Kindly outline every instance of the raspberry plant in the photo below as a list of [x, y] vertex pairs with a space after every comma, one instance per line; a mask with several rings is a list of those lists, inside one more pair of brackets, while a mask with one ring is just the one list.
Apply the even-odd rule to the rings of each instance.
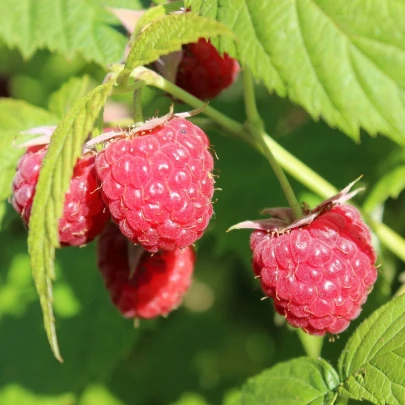
[[[405, 4], [396, 0], [367, 1], [363, 0], [204, 1], [72, 0], [38, 0], [0, 5], [0, 92], [1, 157], [0, 161], [1, 317], [1, 403], [106, 404], [343, 404], [365, 401], [377, 404], [405, 404], [403, 263], [405, 259], [404, 192], [404, 32]], [[337, 190], [361, 175], [361, 193]], [[71, 233], [65, 222], [79, 215], [84, 218]], [[269, 218], [250, 221], [262, 208]], [[93, 177], [78, 181], [76, 177], [89, 170]], [[51, 349], [46, 348], [41, 317]], [[209, 44], [208, 56], [197, 48]], [[228, 228], [250, 228], [236, 231], [225, 233]], [[135, 318], [137, 329], [126, 317]]]

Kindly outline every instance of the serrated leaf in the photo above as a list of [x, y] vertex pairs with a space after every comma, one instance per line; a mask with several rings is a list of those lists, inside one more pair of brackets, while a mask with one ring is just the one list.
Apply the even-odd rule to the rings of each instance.
[[0, 2], [0, 38], [10, 47], [15, 47], [19, 49], [25, 58], [29, 58], [39, 49], [46, 48], [50, 50], [59, 52], [68, 58], [78, 54], [88, 61], [94, 61], [102, 65], [120, 60], [126, 41], [125, 36], [101, 20], [100, 13], [105, 12], [101, 6], [89, 1], [75, 0], [61, 0], [57, 1], [41, 0], [26, 0], [17, 2], [5, 1]]
[[185, 14], [169, 15], [155, 20], [140, 33], [132, 44], [126, 62], [123, 74], [127, 74], [130, 71], [139, 66], [145, 65], [156, 60], [161, 56], [181, 49], [182, 44], [195, 42], [201, 37], [207, 37], [219, 35], [224, 35], [233, 36], [232, 32], [222, 24], [216, 21], [202, 17], [190, 12]]
[[145, 26], [151, 23], [155, 20], [162, 17], [166, 16], [172, 12], [180, 10], [184, 3], [183, 1], [174, 1], [168, 4], [159, 5], [146, 10], [144, 14], [140, 18], [137, 23], [131, 37], [131, 40], [134, 40], [139, 34]]
[[24, 150], [13, 145], [20, 131], [41, 125], [50, 125], [54, 124], [58, 121], [55, 116], [43, 109], [31, 105], [24, 101], [11, 99], [0, 99], [0, 201], [8, 198], [11, 194], [12, 188], [11, 184], [15, 171], [18, 159], [23, 154]]
[[78, 100], [86, 95], [90, 91], [95, 87], [95, 82], [90, 76], [86, 75], [81, 77], [72, 77], [65, 83], [56, 91], [50, 95], [48, 105], [49, 110], [53, 113], [61, 119], [74, 104]]
[[381, 132], [400, 144], [405, 145], [405, 80], [403, 74], [405, 67], [405, 30], [402, 22], [405, 18], [405, 3], [401, 1], [379, 0], [333, 0], [285, 0], [281, 1], [267, 0], [260, 1], [240, 0], [187, 0], [186, 5], [205, 16], [214, 17], [234, 31], [239, 40], [234, 45], [225, 38], [221, 40], [221, 47], [229, 53], [237, 55], [244, 66], [248, 66], [256, 78], [262, 80], [270, 91], [275, 91], [281, 96], [286, 96], [306, 109], [314, 119], [323, 118], [329, 125], [339, 128], [355, 140], [359, 140], [360, 127], [373, 135]]
[[242, 387], [241, 401], [241, 405], [270, 405], [274, 404], [281, 405], [287, 405], [294, 404], [299, 405], [332, 404], [335, 396], [334, 390], [339, 383], [338, 375], [332, 366], [324, 360], [317, 360], [306, 358], [298, 358], [279, 364], [248, 380], [246, 384]]
[[39, 295], [44, 317], [44, 324], [52, 350], [56, 358], [61, 361], [57, 340], [52, 305], [52, 291], [51, 280], [54, 276], [53, 264], [55, 252], [55, 247], [59, 247], [58, 234], [58, 219], [62, 216], [64, 197], [69, 185], [75, 163], [81, 154], [83, 142], [93, 128], [96, 121], [115, 82], [111, 81], [97, 87], [74, 105], [60, 122], [52, 137], [44, 160], [41, 169], [32, 208], [29, 226], [28, 246], [35, 285]]
[[339, 360], [339, 372], [343, 383], [339, 389], [339, 393], [354, 399], [361, 400], [365, 399], [377, 404], [402, 404], [405, 397], [405, 294], [394, 299], [374, 312], [367, 320], [362, 323], [349, 340]]

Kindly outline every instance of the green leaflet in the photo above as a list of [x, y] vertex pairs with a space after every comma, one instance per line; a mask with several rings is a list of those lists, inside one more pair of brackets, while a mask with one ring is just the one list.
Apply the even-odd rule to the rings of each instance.
[[94, 80], [90, 76], [86, 75], [81, 77], [72, 77], [65, 83], [56, 91], [50, 95], [48, 105], [50, 111], [54, 113], [61, 119], [74, 104], [78, 100], [86, 95], [90, 91], [95, 87]]
[[405, 396], [405, 382], [404, 378], [405, 360], [405, 294], [394, 299], [374, 312], [367, 320], [362, 323], [349, 340], [339, 360], [339, 372], [343, 382], [339, 390], [340, 394], [358, 400], [368, 400], [376, 404], [403, 404]]
[[52, 51], [57, 51], [69, 58], [79, 53], [86, 61], [94, 61], [102, 65], [118, 61], [121, 58], [126, 41], [125, 35], [105, 23], [106, 19], [111, 17], [96, 1], [68, 0], [51, 1], [47, 0], [25, 0], [16, 2], [4, 1], [0, 2], [0, 38], [10, 47], [17, 47], [25, 58], [29, 58], [39, 49], [46, 48]]
[[382, 133], [400, 144], [405, 145], [405, 80], [403, 74], [405, 67], [405, 31], [401, 22], [405, 17], [405, 3], [400, 1], [380, 0], [333, 0], [285, 0], [281, 1], [267, 0], [260, 1], [240, 0], [186, 0], [186, 6], [191, 6], [193, 11], [218, 20], [233, 30], [239, 39], [236, 45], [225, 38], [220, 38], [220, 49], [237, 56], [243, 65], [247, 65], [257, 79], [262, 80], [268, 89], [303, 106], [314, 119], [323, 118], [331, 127], [337, 127], [358, 142], [361, 127], [372, 135]]
[[397, 198], [401, 192], [405, 187], [405, 166], [403, 163], [391, 169], [391, 170], [386, 172], [377, 182], [371, 190], [366, 201], [363, 206], [365, 210], [370, 212], [380, 204], [384, 203], [389, 197], [393, 198]]
[[332, 404], [335, 394], [333, 391], [339, 383], [338, 375], [332, 366], [324, 360], [315, 360], [303, 357], [291, 360], [277, 365], [248, 380], [242, 389], [240, 405], [289, 405], [293, 404], [300, 405], [321, 405]]
[[111, 81], [97, 87], [76, 103], [60, 122], [51, 139], [46, 156], [43, 162], [37, 186], [30, 219], [30, 226], [28, 240], [28, 246], [32, 270], [35, 283], [39, 296], [44, 317], [44, 324], [52, 350], [58, 360], [62, 361], [59, 351], [56, 335], [55, 324], [52, 307], [52, 291], [51, 280], [54, 276], [53, 264], [55, 252], [55, 247], [59, 246], [57, 230], [58, 226], [58, 221], [63, 211], [64, 195], [69, 186], [70, 180], [76, 160], [81, 155], [82, 145], [85, 139], [93, 128], [96, 120], [115, 82]]
[[172, 3], [159, 5], [146, 10], [144, 14], [140, 17], [132, 34], [131, 39], [132, 41], [138, 36], [141, 31], [147, 24], [152, 23], [155, 19], [166, 16], [172, 12], [180, 10], [184, 5], [183, 1], [173, 1]]
[[201, 17], [193, 13], [183, 13], [185, 14], [169, 15], [155, 20], [141, 32], [133, 42], [127, 58], [123, 75], [127, 74], [135, 68], [153, 62], [161, 56], [181, 49], [182, 44], [186, 43], [195, 42], [201, 37], [206, 37], [218, 35], [225, 35], [232, 36], [232, 32], [222, 24], [216, 21]]
[[[58, 338], [67, 361], [61, 366], [54, 358], [45, 339], [41, 325], [42, 315], [37, 302], [37, 293], [32, 281], [31, 268], [26, 246], [26, 236], [24, 232], [1, 232], [0, 237], [1, 266], [0, 303], [0, 356], [2, 363], [8, 365], [0, 368], [0, 403], [6, 405], [103, 405], [118, 405], [119, 401], [114, 389], [100, 387], [112, 374], [123, 358], [127, 357], [137, 338], [142, 334], [143, 326], [135, 331], [132, 321], [123, 318], [111, 303], [105, 289], [103, 280], [96, 268], [96, 245], [92, 243], [85, 248], [67, 248], [59, 250], [55, 265], [58, 275], [58, 279], [54, 286], [55, 311], [58, 321]], [[70, 291], [69, 295], [60, 296], [61, 290]], [[73, 306], [75, 311], [67, 310]]]

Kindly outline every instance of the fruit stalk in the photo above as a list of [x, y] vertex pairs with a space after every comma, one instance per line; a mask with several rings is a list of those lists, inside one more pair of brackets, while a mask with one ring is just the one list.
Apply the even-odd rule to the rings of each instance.
[[298, 329], [297, 332], [302, 345], [307, 355], [312, 358], [315, 359], [319, 358], [320, 356], [323, 344], [324, 338], [322, 337], [313, 336], [306, 333], [301, 329]]
[[[323, 198], [327, 198], [336, 193], [337, 189], [276, 142], [267, 134], [263, 134], [263, 138], [267, 148], [271, 149], [276, 159], [285, 171], [313, 192]], [[138, 67], [131, 72], [130, 76], [139, 82], [134, 86], [143, 85], [149, 85], [160, 89], [183, 101], [194, 108], [201, 108], [204, 104], [202, 101], [181, 89], [177, 86], [151, 70], [144, 67]], [[369, 218], [365, 215], [366, 219], [384, 246], [390, 251], [405, 262], [405, 240], [390, 228], [384, 224], [376, 221], [369, 221]], [[245, 126], [230, 118], [211, 107], [207, 105], [202, 113], [220, 126], [227, 132], [243, 140], [252, 146], [256, 147], [255, 143], [249, 134]], [[114, 92], [123, 92], [118, 87]]]
[[143, 122], [142, 101], [141, 103], [142, 95], [142, 87], [144, 86], [140, 86], [140, 87], [134, 90], [133, 95], [132, 110], [134, 123]]
[[282, 188], [289, 205], [293, 212], [296, 219], [302, 218], [302, 211], [291, 186], [283, 170], [274, 156], [271, 149], [267, 145], [264, 139], [265, 134], [263, 122], [257, 110], [256, 103], [253, 78], [249, 70], [245, 68], [243, 72], [243, 78], [245, 101], [245, 107], [247, 118], [245, 125], [256, 141], [256, 146], [262, 153], [265, 156], [273, 170]]

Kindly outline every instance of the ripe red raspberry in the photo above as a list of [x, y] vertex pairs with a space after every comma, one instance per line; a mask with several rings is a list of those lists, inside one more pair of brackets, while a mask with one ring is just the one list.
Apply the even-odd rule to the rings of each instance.
[[208, 41], [201, 37], [198, 42], [189, 44], [183, 46], [183, 54], [178, 66], [176, 78], [176, 84], [196, 97], [205, 100], [214, 98], [223, 90], [231, 85], [237, 78], [240, 68], [238, 62], [225, 53], [222, 57], [214, 46]]
[[[59, 222], [59, 239], [62, 246], [79, 246], [87, 243], [94, 239], [103, 229], [110, 216], [102, 198], [95, 171], [95, 156], [88, 154], [79, 159], [76, 164], [69, 189], [65, 196], [64, 210], [63, 215]], [[13, 182], [13, 192], [12, 203], [14, 208], [21, 216], [24, 222], [28, 227], [33, 200], [41, 166], [47, 148], [43, 146], [28, 147], [26, 152], [19, 160], [16, 173]]]
[[110, 223], [100, 237], [98, 243], [98, 266], [110, 295], [112, 301], [124, 317], [150, 319], [161, 315], [165, 316], [180, 305], [184, 295], [190, 287], [195, 259], [195, 255], [192, 247], [170, 251], [162, 251], [152, 254], [143, 250], [141, 246], [132, 247], [142, 251], [134, 275], [130, 279], [130, 269], [128, 256], [129, 241], [114, 224]]
[[303, 329], [308, 333], [321, 336], [327, 332], [334, 334], [341, 332], [347, 328], [351, 320], [357, 318], [365, 301], [377, 277], [377, 272], [375, 267], [376, 255], [372, 247], [370, 231], [362, 220], [358, 211], [351, 204], [334, 205], [329, 211], [319, 214], [313, 221], [306, 225], [292, 228], [284, 233], [270, 232], [258, 230], [252, 233], [250, 243], [253, 254], [253, 270], [260, 277], [262, 288], [266, 295], [273, 298], [274, 306], [277, 312], [283, 315], [292, 326]]
[[103, 196], [115, 221], [119, 224], [121, 232], [135, 244], [141, 244], [147, 251], [154, 252], [160, 249], [167, 250], [187, 247], [201, 237], [208, 224], [213, 212], [211, 200], [214, 189], [214, 181], [211, 172], [213, 168], [213, 158], [207, 149], [209, 141], [203, 131], [183, 118], [173, 117], [163, 123], [127, 138], [111, 142], [96, 158], [96, 166], [98, 175], [101, 180]]

